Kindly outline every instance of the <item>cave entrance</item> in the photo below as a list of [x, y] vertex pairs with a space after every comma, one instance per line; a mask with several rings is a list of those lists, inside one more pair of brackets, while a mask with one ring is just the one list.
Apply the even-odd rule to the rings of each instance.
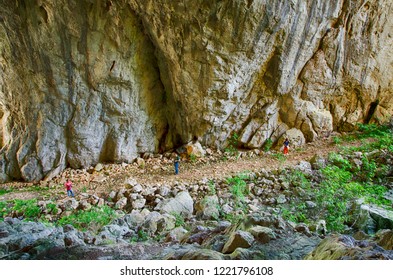
[[370, 122], [376, 110], [378, 105], [379, 105], [379, 100], [377, 100], [375, 101], [370, 103], [370, 105], [366, 116], [364, 120], [364, 123], [367, 124]]

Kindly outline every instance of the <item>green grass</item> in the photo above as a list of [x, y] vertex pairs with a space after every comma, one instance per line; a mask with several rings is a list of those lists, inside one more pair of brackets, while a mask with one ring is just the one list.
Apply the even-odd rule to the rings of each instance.
[[263, 150], [266, 152], [270, 151], [271, 148], [273, 144], [273, 142], [270, 138], [266, 140], [263, 147]]
[[214, 180], [209, 180], [208, 184], [209, 190], [209, 195], [216, 195], [217, 192], [216, 191], [215, 183]]
[[172, 212], [171, 215], [175, 217], [175, 227], [185, 227], [186, 225], [184, 218], [181, 214], [174, 212]]
[[37, 200], [35, 199], [27, 200], [23, 200], [17, 199], [10, 202], [5, 203], [5, 202], [1, 203], [0, 208], [0, 217], [4, 218], [5, 217], [11, 215], [11, 213], [15, 212], [17, 216], [22, 216], [27, 220], [37, 220], [39, 217], [41, 212], [40, 208], [37, 204]]
[[96, 232], [101, 228], [106, 225], [110, 223], [113, 219], [117, 217], [115, 210], [106, 205], [102, 207], [93, 207], [88, 211], [84, 211], [80, 210], [74, 213], [69, 216], [63, 217], [57, 222], [58, 225], [63, 226], [67, 224], [71, 224], [77, 229], [83, 231], [90, 230]]
[[[392, 167], [385, 164], [384, 160], [381, 156], [373, 157], [367, 156], [367, 153], [377, 150], [383, 150], [387, 153], [393, 153], [393, 139], [391, 130], [387, 126], [365, 125], [359, 125], [359, 131], [353, 135], [332, 140], [338, 145], [342, 141], [351, 141], [354, 139], [360, 139], [363, 144], [359, 147], [349, 147], [340, 149], [340, 153], [330, 153], [328, 157], [328, 164], [325, 168], [321, 169], [321, 177], [313, 184], [308, 180], [307, 176], [296, 170], [286, 175], [286, 180], [294, 187], [298, 189], [302, 189], [305, 194], [306, 199], [310, 199], [318, 205], [313, 209], [307, 209], [304, 199], [298, 196], [291, 197], [289, 205], [281, 205], [281, 213], [283, 217], [294, 222], [310, 222], [314, 220], [323, 219], [326, 221], [327, 229], [333, 232], [345, 232], [349, 222], [357, 218], [348, 215], [350, 206], [361, 197], [367, 203], [374, 204], [392, 211], [392, 202], [383, 196], [390, 190], [383, 185], [388, 175], [392, 173]], [[360, 164], [351, 159], [354, 152], [363, 152], [359, 158]]]
[[3, 195], [7, 194], [8, 193], [14, 192], [16, 190], [12, 187], [7, 187], [9, 188], [0, 189], [0, 196]]
[[287, 159], [285, 155], [280, 152], [272, 154], [272, 157], [282, 163], [286, 161], [286, 159]]
[[190, 154], [189, 156], [191, 163], [195, 163], [197, 160], [197, 158], [195, 154]]
[[[250, 179], [250, 175], [247, 173], [242, 173], [233, 177], [227, 178], [226, 181], [229, 187], [229, 191], [231, 192], [235, 208], [233, 209], [237, 210], [241, 210], [242, 213], [247, 213], [247, 205], [244, 203], [246, 195], [250, 194], [249, 193], [246, 180]], [[231, 217], [230, 215], [226, 215], [225, 218], [231, 222], [235, 222], [242, 218], [242, 216], [237, 215], [237, 217]]]
[[232, 156], [235, 156], [239, 154], [238, 151], [238, 143], [239, 137], [237, 133], [234, 133], [229, 140], [229, 144], [228, 145], [225, 149], [225, 152]]

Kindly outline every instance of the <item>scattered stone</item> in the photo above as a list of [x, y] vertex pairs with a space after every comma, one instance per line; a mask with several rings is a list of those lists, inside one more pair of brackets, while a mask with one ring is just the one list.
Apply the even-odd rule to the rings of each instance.
[[79, 209], [86, 211], [90, 210], [92, 207], [92, 205], [85, 200], [83, 200], [79, 202], [78, 210]]
[[99, 171], [103, 170], [104, 166], [100, 163], [99, 163], [95, 166], [94, 170], [97, 172], [101, 172]]
[[326, 159], [321, 156], [317, 154], [311, 158], [310, 163], [313, 169], [318, 170], [325, 168], [327, 164]]
[[181, 216], [187, 217], [191, 216], [193, 212], [194, 208], [193, 206], [194, 202], [189, 193], [187, 192], [180, 192], [180, 193], [175, 196], [177, 197], [168, 200], [164, 200], [160, 210], [163, 213], [174, 214], [172, 213], [183, 215]]
[[305, 204], [308, 209], [313, 209], [317, 207], [317, 204], [311, 201], [306, 201]]
[[106, 181], [107, 179], [107, 177], [103, 175], [96, 175], [98, 176], [93, 176], [92, 181], [93, 182], [98, 183], [102, 183]]
[[121, 209], [120, 210], [124, 208], [127, 204], [127, 198], [125, 197], [120, 198], [115, 204], [115, 208], [117, 209]]
[[132, 202], [131, 204], [133, 209], [141, 209], [145, 206], [146, 202], [146, 199], [140, 198], [142, 199], [137, 199], [133, 201]]
[[185, 236], [188, 232], [187, 230], [186, 230], [182, 227], [178, 227], [170, 231], [166, 237], [165, 241], [168, 242], [180, 242]]
[[111, 191], [108, 196], [111, 201], [114, 201], [117, 195], [118, 194], [114, 191]]
[[142, 158], [137, 158], [136, 161], [137, 165], [141, 168], [144, 168], [146, 164], [145, 160]]
[[71, 211], [77, 209], [79, 205], [79, 202], [74, 198], [67, 198], [61, 205], [60, 203], [60, 207], [62, 210]]
[[275, 239], [276, 238], [275, 234], [273, 230], [267, 227], [259, 226], [255, 226], [251, 228], [250, 227], [249, 231], [255, 238], [257, 240], [263, 244], [270, 242], [271, 239]]
[[216, 195], [212, 196], [208, 196], [203, 198], [198, 201], [195, 205], [196, 216], [202, 218], [200, 219], [209, 220], [214, 220], [218, 219], [220, 214], [218, 208], [219, 210], [219, 201], [218, 197]]
[[222, 251], [223, 254], [229, 254], [233, 252], [238, 248], [247, 248], [251, 247], [252, 243], [254, 242], [254, 238], [250, 233], [243, 231], [238, 230], [238, 231], [233, 232], [229, 238], [230, 239], [226, 242]]
[[287, 202], [287, 200], [285, 196], [286, 195], [280, 194], [276, 200], [277, 202], [277, 204], [283, 204]]

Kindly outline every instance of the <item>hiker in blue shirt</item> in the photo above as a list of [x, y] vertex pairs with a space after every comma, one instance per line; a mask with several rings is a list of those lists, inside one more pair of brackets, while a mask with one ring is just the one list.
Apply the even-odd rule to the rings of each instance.
[[174, 162], [175, 174], [177, 175], [179, 173], [179, 169], [180, 159], [179, 155], [176, 155]]

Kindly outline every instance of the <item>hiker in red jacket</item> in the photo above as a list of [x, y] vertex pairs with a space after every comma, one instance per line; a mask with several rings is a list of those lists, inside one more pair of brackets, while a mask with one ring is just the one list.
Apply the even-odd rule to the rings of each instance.
[[283, 144], [284, 144], [283, 152], [285, 155], [288, 154], [289, 150], [289, 142], [288, 138], [286, 138]]
[[72, 190], [72, 183], [69, 178], [68, 180], [67, 178], [67, 180], [64, 185], [65, 185], [67, 191], [67, 195], [73, 197], [74, 197], [74, 194]]

